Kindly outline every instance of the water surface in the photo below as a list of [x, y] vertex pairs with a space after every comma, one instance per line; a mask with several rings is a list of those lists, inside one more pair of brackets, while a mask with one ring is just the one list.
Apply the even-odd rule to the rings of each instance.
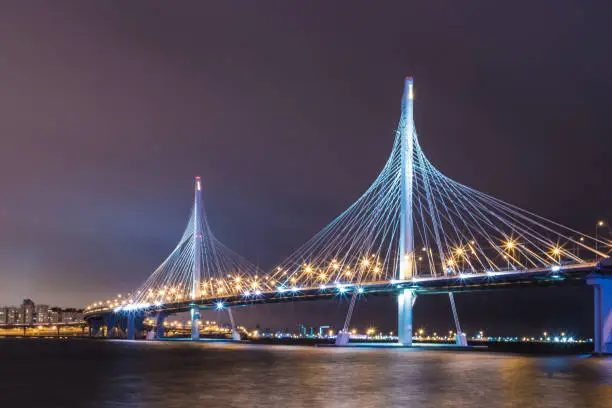
[[575, 356], [539, 357], [476, 352], [435, 351], [396, 349], [338, 349], [290, 346], [275, 346], [172, 342], [13, 339], [0, 341], [0, 407], [149, 407], [154, 408], [193, 407], [254, 407], [258, 406], [301, 407], [488, 407], [612, 407], [612, 359]]

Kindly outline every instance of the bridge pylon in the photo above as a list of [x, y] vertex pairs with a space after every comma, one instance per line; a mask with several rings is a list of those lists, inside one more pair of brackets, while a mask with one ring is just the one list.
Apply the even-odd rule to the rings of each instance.
[[[412, 210], [413, 196], [414, 121], [413, 116], [413, 101], [414, 97], [412, 77], [406, 77], [404, 92], [402, 99], [402, 114], [400, 120], [399, 132], [401, 133], [400, 148], [401, 165], [400, 172], [400, 218], [399, 245], [398, 280], [408, 280], [413, 276], [414, 260], [414, 236]], [[412, 345], [412, 308], [416, 299], [416, 292], [405, 288], [398, 297], [398, 342], [404, 345]]]
[[[194, 220], [193, 231], [194, 237], [193, 241], [194, 245], [194, 255], [191, 298], [195, 301], [199, 297], [201, 289], [202, 255], [202, 242], [203, 235], [201, 219], [202, 213], [202, 206], [201, 183], [200, 177], [196, 175], [195, 182], [194, 215]], [[199, 340], [200, 336], [200, 313], [198, 305], [193, 303], [190, 310], [191, 322], [191, 340]]]

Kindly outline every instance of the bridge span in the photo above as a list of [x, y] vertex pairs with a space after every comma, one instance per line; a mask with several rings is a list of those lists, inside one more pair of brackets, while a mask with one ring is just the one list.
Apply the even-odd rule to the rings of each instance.
[[[392, 295], [398, 298], [398, 341], [403, 345], [412, 345], [412, 309], [418, 296], [435, 293], [448, 293], [459, 345], [467, 345], [455, 304], [453, 293], [531, 286], [586, 284], [594, 286], [595, 312], [595, 352], [612, 352], [612, 286], [611, 243], [598, 236], [593, 237], [459, 183], [444, 175], [429, 161], [420, 145], [413, 116], [415, 94], [412, 77], [407, 77], [401, 102], [401, 114], [390, 156], [377, 177], [360, 197], [328, 225], [270, 270], [262, 270], [221, 243], [212, 233], [202, 203], [202, 180], [196, 176], [193, 209], [186, 228], [177, 245], [170, 254], [138, 289], [120, 298], [88, 305], [84, 315], [95, 331], [103, 323], [108, 327], [123, 325], [128, 338], [134, 338], [137, 325], [148, 314], [156, 317], [159, 329], [168, 314], [189, 311], [191, 315], [191, 338], [196, 341], [200, 336], [198, 326], [201, 309], [227, 309], [235, 338], [239, 338], [231, 308], [267, 303], [281, 303], [321, 299], [336, 296], [351, 296], [343, 328], [338, 334], [336, 343], [343, 346], [350, 340], [348, 329], [355, 304], [361, 296]], [[158, 330], [152, 337], [162, 335]]]

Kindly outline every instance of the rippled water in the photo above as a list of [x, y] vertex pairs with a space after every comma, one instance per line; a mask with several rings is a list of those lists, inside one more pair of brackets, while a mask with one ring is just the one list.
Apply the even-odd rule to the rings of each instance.
[[0, 340], [0, 407], [7, 407], [248, 407], [261, 406], [302, 407], [306, 406], [361, 407], [385, 406], [410, 407], [612, 407], [612, 359], [573, 356], [555, 357], [532, 357], [475, 352], [432, 351], [399, 349], [339, 349], [285, 346], [256, 346], [210, 343], [98, 341], [84, 340]]

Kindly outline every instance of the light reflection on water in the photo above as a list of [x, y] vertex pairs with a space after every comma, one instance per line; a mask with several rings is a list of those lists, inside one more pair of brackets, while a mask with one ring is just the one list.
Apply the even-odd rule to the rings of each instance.
[[243, 407], [266, 406], [297, 407], [309, 406], [360, 407], [385, 406], [412, 407], [591, 407], [612, 407], [612, 359], [569, 357], [530, 357], [489, 353], [387, 349], [339, 349], [304, 347], [163, 342], [87, 341], [0, 341], [0, 393], [2, 400], [34, 407], [149, 407], [153, 408], [194, 407]]

